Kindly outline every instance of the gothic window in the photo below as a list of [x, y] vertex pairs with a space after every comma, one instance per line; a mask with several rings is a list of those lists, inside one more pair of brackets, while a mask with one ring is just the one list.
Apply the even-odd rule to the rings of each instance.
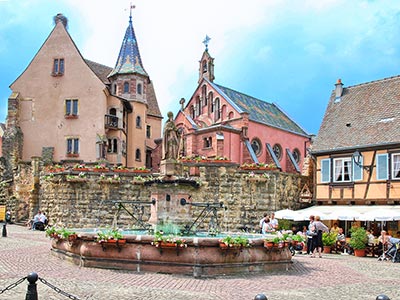
[[257, 156], [261, 153], [262, 148], [261, 147], [261, 143], [259, 139], [258, 138], [254, 138], [251, 143], [251, 147], [252, 145], [253, 150]]
[[221, 99], [217, 98], [216, 97], [214, 106], [215, 117], [215, 121], [219, 120], [221, 116], [220, 115], [220, 100]]
[[197, 111], [196, 110], [196, 115], [199, 116], [201, 115], [201, 100], [199, 96], [198, 95], [196, 103], [196, 107]]
[[282, 156], [282, 148], [279, 144], [275, 144], [272, 149], [273, 149], [273, 151], [278, 160], [281, 160]]
[[207, 103], [207, 87], [208, 86], [204, 85], [202, 87], [202, 97], [203, 105], [204, 107]]
[[142, 86], [139, 82], [139, 84], [137, 84], [137, 94], [141, 95], [142, 93]]
[[53, 70], [52, 75], [55, 76], [60, 76], [64, 74], [64, 59], [62, 58], [58, 58], [53, 60]]
[[136, 149], [135, 154], [135, 160], [137, 161], [141, 161], [141, 153], [140, 149]]
[[141, 128], [141, 118], [142, 117], [138, 116], [136, 118], [136, 128]]
[[190, 113], [193, 120], [195, 117], [195, 110], [193, 104], [190, 108]]
[[129, 82], [124, 82], [123, 89], [123, 90], [125, 94], [128, 93], [129, 93]]

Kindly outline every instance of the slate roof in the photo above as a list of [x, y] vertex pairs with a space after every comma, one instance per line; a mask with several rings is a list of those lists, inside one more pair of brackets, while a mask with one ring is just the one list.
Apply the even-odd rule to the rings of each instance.
[[116, 64], [114, 68], [108, 77], [112, 76], [116, 74], [130, 74], [137, 73], [145, 76], [149, 76], [144, 69], [139, 51], [139, 49], [135, 34], [132, 23], [132, 18], [130, 15], [129, 24], [124, 37], [120, 51]]
[[335, 91], [332, 92], [319, 132], [313, 145], [313, 152], [317, 152], [336, 151], [342, 149], [350, 149], [392, 144], [400, 142], [400, 76], [396, 76], [344, 88], [340, 101], [335, 101]]
[[154, 87], [152, 81], [150, 81], [147, 86], [147, 90], [146, 92], [147, 96], [146, 96], [148, 107], [147, 114], [150, 115], [162, 118], [162, 116], [158, 103], [155, 92]]
[[110, 83], [107, 76], [112, 70], [112, 68], [86, 59], [85, 60], [86, 63], [90, 68], [99, 78], [104, 84], [108, 84]]
[[240, 112], [245, 112], [249, 113], [249, 119], [253, 121], [259, 122], [274, 127], [297, 134], [307, 136], [309, 135], [280, 109], [275, 105], [247, 95], [223, 86], [214, 83], [210, 83], [220, 91], [227, 96], [227, 100], [232, 102], [232, 105], [238, 107]]

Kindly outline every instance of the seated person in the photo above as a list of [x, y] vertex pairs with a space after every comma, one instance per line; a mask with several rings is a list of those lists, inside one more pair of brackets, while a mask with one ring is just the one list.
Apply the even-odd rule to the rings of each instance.
[[378, 238], [378, 253], [381, 254], [388, 249], [390, 245], [389, 246], [389, 241], [391, 237], [390, 234], [389, 236], [385, 230], [383, 230], [382, 229], [381, 234]]
[[34, 217], [32, 224], [32, 230], [39, 230], [43, 231], [44, 229], [45, 223], [43, 222], [47, 219], [45, 215], [44, 216], [40, 210], [39, 210], [37, 214]]
[[344, 232], [342, 228], [338, 228], [338, 231], [336, 239], [336, 243], [335, 248], [336, 246], [336, 252], [341, 251], [339, 252], [343, 252], [346, 244], [346, 238]]
[[338, 234], [339, 232], [340, 227], [338, 227], [338, 223], [334, 223], [333, 227], [331, 227], [330, 232], [333, 233]]
[[366, 231], [368, 238], [368, 243], [367, 241], [368, 245], [370, 245], [371, 246], [376, 244], [376, 238], [371, 231], [372, 230], [366, 230]]

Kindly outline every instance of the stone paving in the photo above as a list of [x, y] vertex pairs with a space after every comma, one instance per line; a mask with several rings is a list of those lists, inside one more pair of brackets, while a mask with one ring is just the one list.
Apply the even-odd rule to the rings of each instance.
[[[46, 238], [44, 232], [32, 231], [18, 225], [7, 225], [7, 237], [0, 237], [0, 292], [10, 285], [32, 272], [38, 273], [39, 277], [60, 289], [81, 299], [101, 300], [106, 299], [163, 299], [174, 300], [193, 299], [206, 300], [210, 299], [251, 300], [259, 293], [265, 294], [269, 300], [292, 299], [298, 300], [307, 299], [330, 300], [352, 299], [375, 300], [377, 295], [386, 294], [391, 300], [400, 299], [400, 264], [384, 261], [369, 257], [361, 258], [326, 253], [323, 258], [313, 258], [303, 255], [293, 256], [293, 265], [286, 271], [261, 274], [246, 274], [235, 276], [221, 276], [213, 278], [201, 279], [180, 275], [156, 274], [89, 268], [81, 268], [69, 262], [58, 259], [50, 253], [50, 240]], [[28, 284], [26, 280], [17, 286], [0, 294], [0, 299], [15, 300], [25, 299]], [[39, 281], [37, 287], [39, 300], [69, 299]]]

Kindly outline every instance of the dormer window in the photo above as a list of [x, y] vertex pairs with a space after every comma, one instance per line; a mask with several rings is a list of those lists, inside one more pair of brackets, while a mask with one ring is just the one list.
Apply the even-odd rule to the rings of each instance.
[[123, 88], [124, 92], [124, 94], [129, 93], [129, 82], [124, 82]]
[[58, 59], [54, 59], [53, 64], [53, 68], [52, 75], [55, 76], [62, 76], [64, 73], [64, 59], [62, 58], [56, 58]]
[[137, 94], [141, 95], [142, 93], [142, 84], [138, 83], [140, 84], [137, 84]]

